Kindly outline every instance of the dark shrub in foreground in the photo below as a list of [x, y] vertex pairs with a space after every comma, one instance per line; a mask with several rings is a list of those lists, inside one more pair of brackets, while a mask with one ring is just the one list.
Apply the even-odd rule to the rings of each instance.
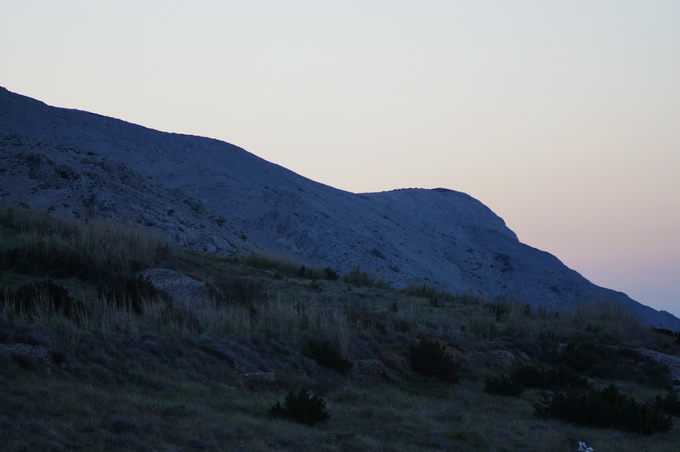
[[624, 347], [605, 345], [589, 340], [582, 340], [568, 344], [562, 351], [559, 363], [580, 374], [607, 380], [627, 380], [658, 388], [666, 387], [671, 381], [668, 366], [642, 355], [636, 350]]
[[340, 279], [340, 275], [334, 270], [329, 267], [326, 267], [323, 272], [324, 274], [324, 279], [332, 281]]
[[558, 391], [552, 394], [546, 394], [535, 407], [537, 415], [544, 417], [555, 417], [581, 426], [597, 428], [612, 428], [635, 433], [649, 434], [671, 430], [672, 424], [670, 417], [661, 412], [652, 404], [640, 404], [631, 397], [627, 397], [619, 393], [612, 384], [601, 390], [593, 389], [583, 390]]
[[657, 395], [653, 403], [656, 408], [668, 414], [678, 417], [680, 417], [680, 401], [678, 401], [676, 392], [668, 392], [666, 396], [662, 398], [660, 395]]
[[303, 353], [313, 359], [322, 366], [335, 370], [345, 375], [352, 367], [352, 363], [342, 357], [340, 353], [330, 342], [326, 341], [318, 342], [314, 341], [310, 341], [307, 346], [303, 351]]
[[230, 303], [252, 304], [267, 300], [268, 296], [266, 289], [260, 280], [246, 276], [240, 276], [222, 275], [216, 278], [215, 286], [220, 297]]
[[278, 417], [311, 426], [324, 421], [330, 417], [330, 413], [326, 411], [326, 402], [321, 398], [315, 395], [311, 396], [302, 388], [297, 394], [291, 390], [286, 397], [283, 403], [278, 402], [270, 408], [269, 412], [273, 417]]
[[451, 383], [458, 381], [458, 372], [460, 364], [447, 349], [446, 345], [431, 340], [421, 339], [418, 344], [412, 346], [410, 350], [410, 359], [413, 369], [417, 372], [425, 376], [434, 376], [446, 382]]
[[0, 269], [23, 274], [45, 277], [63, 278], [72, 277], [83, 277], [92, 272], [92, 263], [87, 260], [86, 256], [71, 246], [59, 243], [41, 240], [34, 246], [22, 246], [10, 249], [0, 250]]
[[502, 374], [497, 377], [487, 378], [485, 384], [485, 392], [498, 395], [507, 396], [518, 396], [522, 393], [524, 388], [518, 383], [512, 379]]

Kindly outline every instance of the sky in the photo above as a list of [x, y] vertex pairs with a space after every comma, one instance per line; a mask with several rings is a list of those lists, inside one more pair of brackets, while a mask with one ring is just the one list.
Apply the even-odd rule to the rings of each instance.
[[212, 137], [227, 141], [309, 178], [340, 189], [359, 193], [411, 187], [444, 187], [471, 194], [501, 216], [523, 242], [553, 254], [594, 283], [623, 292], [646, 305], [680, 315], [680, 1], [672, 0], [389, 0], [244, 0], [240, 1], [106, 0], [0, 0], [0, 86], [56, 106], [86, 110], [165, 131]]

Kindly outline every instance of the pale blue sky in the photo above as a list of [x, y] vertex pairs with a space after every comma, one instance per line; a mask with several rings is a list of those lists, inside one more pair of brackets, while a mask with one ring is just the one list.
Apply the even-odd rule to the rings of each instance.
[[500, 214], [525, 243], [549, 251], [595, 283], [626, 292], [642, 303], [680, 315], [680, 27], [680, 0], [466, 1], [256, 1], [0, 1], [0, 86], [57, 106], [88, 110], [162, 130], [208, 136], [228, 141], [312, 179], [352, 192], [377, 191], [403, 187], [445, 187], [469, 193]]

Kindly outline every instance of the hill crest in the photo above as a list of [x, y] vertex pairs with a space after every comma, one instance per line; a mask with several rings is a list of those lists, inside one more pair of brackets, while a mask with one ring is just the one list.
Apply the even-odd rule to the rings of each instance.
[[466, 194], [446, 189], [402, 189], [385, 192], [356, 194], [338, 190], [305, 178], [278, 165], [272, 164], [234, 145], [213, 139], [161, 132], [87, 112], [53, 107], [2, 88], [0, 92], [0, 167], [3, 182], [0, 188], [2, 200], [81, 217], [102, 216], [139, 223], [165, 232], [174, 242], [211, 252], [227, 254], [239, 250], [260, 248], [288, 255], [306, 263], [329, 265], [343, 273], [359, 265], [363, 270], [376, 273], [397, 286], [427, 284], [458, 293], [470, 292], [493, 301], [512, 299], [553, 308], [573, 307], [578, 303], [599, 300], [612, 301], [630, 310], [652, 326], [680, 330], [680, 319], [640, 304], [621, 293], [594, 285], [550, 254], [521, 243], [503, 220], [482, 203]]

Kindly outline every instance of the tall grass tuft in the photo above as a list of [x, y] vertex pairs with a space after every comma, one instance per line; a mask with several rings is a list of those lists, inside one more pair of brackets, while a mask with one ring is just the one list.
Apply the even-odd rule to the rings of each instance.
[[390, 284], [385, 279], [378, 275], [362, 270], [362, 266], [358, 264], [343, 276], [342, 280], [347, 283], [354, 286], [361, 287], [389, 288]]
[[94, 220], [86, 222], [57, 218], [33, 209], [18, 209], [0, 204], [0, 226], [5, 240], [0, 241], [0, 270], [11, 271], [38, 276], [59, 277], [68, 277], [72, 276], [88, 279], [107, 278], [111, 276], [129, 276], [134, 272], [169, 258], [170, 247], [166, 239], [160, 234], [138, 226], [119, 223], [109, 220]]

